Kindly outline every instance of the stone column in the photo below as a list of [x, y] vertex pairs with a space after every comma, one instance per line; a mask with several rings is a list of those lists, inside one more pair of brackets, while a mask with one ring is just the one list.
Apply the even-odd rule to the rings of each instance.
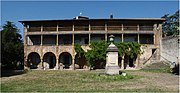
[[73, 38], [72, 43], [72, 66], [71, 64], [70, 69], [75, 70], [75, 66], [74, 57], [75, 52], [74, 45], [74, 22], [73, 24], [73, 29], [72, 40]]
[[121, 68], [123, 71], [124, 67], [124, 56], [123, 54], [121, 61]]
[[28, 25], [24, 24], [24, 69], [28, 69], [29, 68], [28, 61], [27, 48], [27, 26]]
[[42, 61], [40, 63], [42, 67], [43, 70], [44, 68], [43, 62], [43, 58], [42, 56], [40, 60]]
[[57, 56], [56, 59], [56, 65], [55, 70], [58, 70], [59, 68], [59, 60]]
[[29, 66], [27, 57], [25, 57], [24, 60], [24, 69], [29, 69]]
[[158, 27], [158, 35], [157, 39], [158, 43], [156, 44], [158, 44], [157, 49], [156, 53], [157, 51], [157, 60], [160, 60], [160, 55], [161, 49], [160, 47], [162, 44], [161, 45], [162, 41], [162, 24], [159, 24]]

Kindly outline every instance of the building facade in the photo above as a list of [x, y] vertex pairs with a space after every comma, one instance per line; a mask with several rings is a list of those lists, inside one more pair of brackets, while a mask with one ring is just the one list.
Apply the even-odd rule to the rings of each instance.
[[76, 43], [81, 45], [81, 46], [86, 52], [89, 48], [90, 42], [94, 41], [103, 40], [108, 41], [108, 36], [113, 35], [115, 36], [115, 42], [137, 42], [142, 45], [141, 50], [142, 48], [143, 54], [139, 55], [136, 60], [132, 61], [128, 60], [128, 63], [125, 58], [121, 58], [119, 64], [123, 64], [121, 62], [127, 63], [126, 68], [133, 68], [137, 69], [142, 67], [146, 64], [151, 62], [160, 60], [160, 47], [162, 32], [162, 22], [165, 20], [161, 18], [155, 18], [123, 19], [112, 19], [114, 18], [106, 19], [90, 19], [87, 17], [78, 16], [73, 19], [63, 20], [38, 20], [24, 21], [20, 21], [24, 26], [24, 66], [33, 69], [72, 69], [76, 68], [83, 69], [89, 68], [88, 67], [84, 57], [80, 59], [76, 57], [76, 53], [74, 49], [74, 46]]

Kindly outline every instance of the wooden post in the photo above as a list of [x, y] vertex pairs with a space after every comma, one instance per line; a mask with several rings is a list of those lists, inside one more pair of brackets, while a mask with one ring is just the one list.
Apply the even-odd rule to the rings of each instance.
[[140, 40], [139, 36], [139, 32], [140, 28], [138, 23], [137, 27], [138, 35], [138, 43], [140, 43], [140, 41], [139, 38]]
[[124, 42], [124, 31], [123, 24], [121, 24], [122, 28], [123, 29], [121, 29], [123, 33], [122, 34], [122, 42]]
[[91, 32], [91, 26], [89, 21], [89, 44], [90, 46], [91, 39], [91, 35], [90, 30]]
[[105, 36], [105, 41], [107, 41], [107, 23], [105, 21], [105, 33], [106, 31]]

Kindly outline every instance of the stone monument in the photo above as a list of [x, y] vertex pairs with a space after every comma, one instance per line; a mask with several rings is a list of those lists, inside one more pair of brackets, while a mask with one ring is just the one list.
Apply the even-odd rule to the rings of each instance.
[[114, 36], [112, 35], [109, 36], [110, 40], [110, 44], [107, 49], [106, 59], [106, 63], [105, 72], [107, 74], [113, 75], [114, 74], [119, 74], [119, 71], [120, 69], [118, 65], [118, 49], [114, 44]]

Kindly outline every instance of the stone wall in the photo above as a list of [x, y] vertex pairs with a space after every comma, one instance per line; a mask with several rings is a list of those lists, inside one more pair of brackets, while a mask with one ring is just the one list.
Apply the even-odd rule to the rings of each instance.
[[169, 37], [165, 37], [162, 39], [161, 46], [161, 61], [172, 62], [176, 62], [177, 60], [178, 55], [179, 57], [178, 53], [179, 55], [178, 50], [179, 52], [178, 40], [178, 36], [174, 37], [170, 36]]

